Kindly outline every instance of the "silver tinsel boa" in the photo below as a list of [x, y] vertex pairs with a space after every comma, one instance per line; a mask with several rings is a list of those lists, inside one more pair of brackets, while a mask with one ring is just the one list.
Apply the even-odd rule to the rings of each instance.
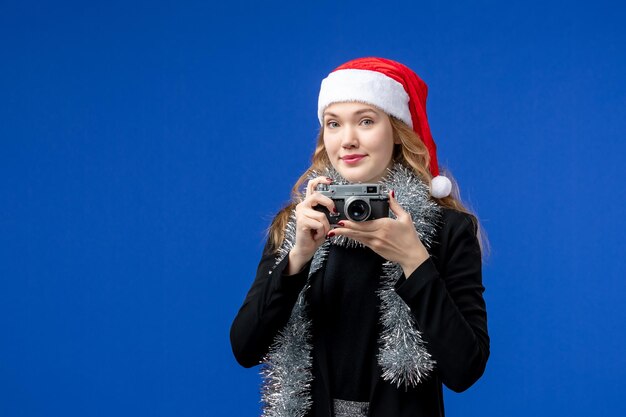
[[[344, 236], [336, 236], [326, 240], [314, 254], [309, 273], [309, 280], [300, 293], [287, 324], [277, 336], [263, 362], [261, 373], [264, 380], [262, 390], [262, 400], [264, 404], [263, 417], [303, 417], [311, 407], [312, 360], [311, 321], [306, 314], [306, 294], [310, 286], [310, 278], [325, 262], [331, 244], [349, 247], [362, 246], [362, 244]], [[382, 332], [379, 338], [378, 362], [382, 370], [382, 378], [397, 386], [415, 386], [434, 369], [435, 363], [426, 348], [409, 307], [394, 291], [394, 285], [402, 275], [403, 271], [398, 263], [386, 261], [383, 265], [379, 292]], [[440, 207], [431, 199], [428, 186], [409, 169], [396, 163], [381, 181], [384, 190], [395, 190], [397, 201], [410, 215], [423, 244], [428, 248], [432, 246], [436, 226], [440, 219]], [[277, 254], [276, 265], [287, 256], [295, 243], [295, 212], [292, 213], [285, 230], [285, 238]], [[311, 174], [310, 179], [319, 176], [326, 176], [332, 179], [334, 184], [348, 184], [334, 168], [328, 167], [324, 171]], [[395, 217], [391, 211], [389, 217]]]

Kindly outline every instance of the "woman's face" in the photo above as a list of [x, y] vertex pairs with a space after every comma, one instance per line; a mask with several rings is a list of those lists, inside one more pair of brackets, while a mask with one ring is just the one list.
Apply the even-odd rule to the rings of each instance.
[[324, 145], [328, 156], [334, 168], [349, 182], [376, 183], [385, 175], [387, 168], [391, 165], [394, 145], [393, 133], [389, 117], [385, 112], [373, 106], [356, 102], [342, 102], [329, 105], [323, 113], [323, 133]]

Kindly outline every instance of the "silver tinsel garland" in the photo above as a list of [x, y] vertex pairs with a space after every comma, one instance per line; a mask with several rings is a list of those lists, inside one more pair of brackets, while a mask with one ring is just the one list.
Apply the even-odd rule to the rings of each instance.
[[[285, 328], [279, 333], [264, 360], [261, 373], [264, 380], [262, 391], [263, 415], [269, 417], [303, 417], [310, 408], [312, 401], [310, 390], [312, 379], [312, 360], [311, 321], [306, 314], [306, 293], [310, 286], [308, 281], [300, 294]], [[382, 329], [379, 341], [378, 361], [383, 371], [382, 378], [398, 386], [415, 386], [435, 368], [435, 362], [427, 351], [419, 330], [408, 306], [394, 291], [394, 285], [403, 273], [399, 264], [387, 261], [383, 265], [379, 292]], [[385, 190], [395, 190], [398, 203], [410, 214], [421, 241], [428, 248], [432, 245], [436, 227], [440, 217], [440, 208], [430, 197], [429, 188], [409, 169], [396, 163], [381, 182]], [[336, 236], [326, 240], [314, 255], [309, 273], [309, 279], [325, 263], [330, 244], [351, 247], [363, 245], [344, 236]], [[293, 212], [286, 227], [284, 240], [278, 252], [276, 265], [281, 262], [295, 244], [295, 212]], [[332, 178], [335, 185], [347, 183], [334, 168], [329, 167], [323, 171], [311, 174], [310, 179], [322, 175]], [[389, 217], [395, 217], [392, 212]]]

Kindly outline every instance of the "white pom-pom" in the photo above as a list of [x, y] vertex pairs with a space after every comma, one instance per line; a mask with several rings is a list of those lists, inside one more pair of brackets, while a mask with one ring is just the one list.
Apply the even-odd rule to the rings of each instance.
[[450, 195], [452, 187], [451, 181], [445, 176], [438, 175], [431, 180], [431, 195], [436, 198], [443, 198]]

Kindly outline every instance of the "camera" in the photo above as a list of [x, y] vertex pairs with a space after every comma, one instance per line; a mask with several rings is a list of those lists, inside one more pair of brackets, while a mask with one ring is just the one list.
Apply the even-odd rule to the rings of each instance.
[[316, 205], [314, 209], [325, 213], [331, 225], [345, 219], [357, 222], [389, 217], [389, 204], [387, 195], [383, 193], [379, 184], [318, 184], [317, 191], [321, 194], [330, 198], [334, 201], [336, 209], [338, 213], [332, 213], [324, 206], [320, 205]]

